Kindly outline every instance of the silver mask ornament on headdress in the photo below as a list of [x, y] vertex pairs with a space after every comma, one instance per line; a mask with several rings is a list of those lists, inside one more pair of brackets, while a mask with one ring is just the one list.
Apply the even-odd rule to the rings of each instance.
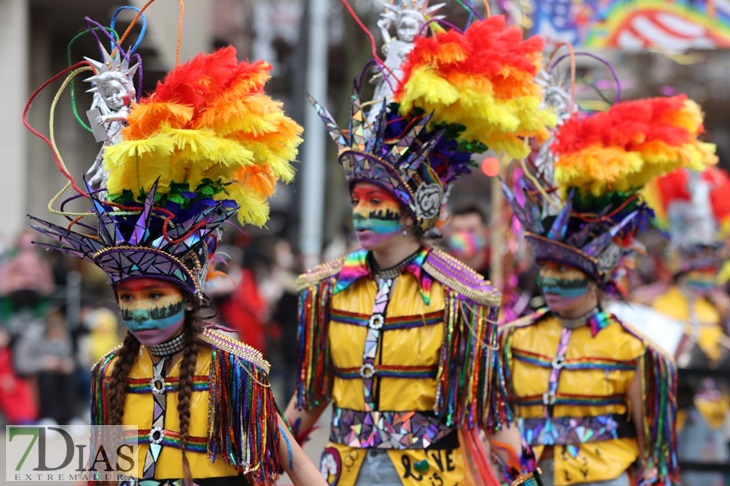
[[[368, 114], [368, 122], [372, 127], [382, 106], [387, 106], [392, 100], [393, 93], [402, 78], [402, 65], [413, 48], [415, 39], [428, 19], [440, 19], [444, 16], [432, 16], [435, 12], [446, 4], [442, 3], [428, 7], [428, 0], [395, 0], [391, 2], [383, 2], [385, 9], [377, 24], [380, 29], [384, 44], [381, 50], [385, 56], [384, 65], [376, 68], [377, 72], [369, 81], [375, 85], [371, 108]], [[395, 25], [397, 37], [391, 37], [390, 31], [391, 25]]]
[[112, 56], [100, 43], [99, 48], [102, 53], [103, 61], [99, 62], [89, 58], [85, 58], [94, 68], [95, 74], [83, 81], [92, 83], [92, 88], [86, 92], [93, 93], [92, 107], [86, 113], [97, 142], [103, 142], [103, 146], [91, 167], [87, 172], [90, 178], [89, 185], [93, 188], [104, 188], [107, 178], [103, 165], [103, 152], [105, 147], [120, 142], [122, 129], [126, 126], [127, 117], [129, 113], [131, 102], [137, 99], [133, 79], [140, 64], [135, 64], [130, 67], [127, 59], [121, 56], [119, 48], [114, 50]]

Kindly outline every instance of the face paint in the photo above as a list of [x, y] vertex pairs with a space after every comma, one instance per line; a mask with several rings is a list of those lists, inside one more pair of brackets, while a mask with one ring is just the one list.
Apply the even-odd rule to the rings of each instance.
[[716, 271], [712, 269], [710, 270], [696, 270], [688, 272], [684, 278], [683, 282], [686, 287], [692, 292], [699, 295], [705, 295], [711, 292], [717, 286], [716, 277]]
[[538, 280], [538, 284], [544, 294], [553, 294], [561, 297], [570, 299], [580, 297], [586, 294], [589, 290], [588, 279], [575, 280], [558, 278], [540, 277]]
[[173, 284], [157, 279], [137, 279], [121, 283], [117, 288], [117, 296], [123, 321], [133, 335], [144, 345], [158, 345], [168, 340], [178, 333], [184, 323], [185, 315], [185, 302], [182, 292]]
[[541, 268], [537, 282], [541, 289], [548, 307], [554, 312], [559, 313], [565, 312], [574, 308], [588, 295], [590, 287], [589, 282], [584, 273], [576, 269], [569, 267], [552, 263], [544, 263]]
[[363, 249], [373, 249], [379, 247], [382, 243], [395, 237], [402, 231], [403, 227], [400, 221], [401, 216], [399, 203], [396, 198], [386, 191], [372, 184], [366, 183], [357, 183], [351, 193], [353, 208], [353, 224]]

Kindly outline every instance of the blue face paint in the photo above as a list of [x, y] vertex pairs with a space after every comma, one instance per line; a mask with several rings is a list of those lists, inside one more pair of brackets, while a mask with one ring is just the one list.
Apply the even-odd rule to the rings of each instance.
[[180, 301], [163, 307], [156, 307], [149, 309], [139, 309], [130, 310], [122, 308], [121, 311], [123, 322], [132, 333], [145, 345], [156, 344], [164, 342], [172, 337], [177, 332], [184, 321], [185, 315], [184, 301]]
[[715, 281], [711, 280], [703, 280], [685, 279], [685, 285], [694, 291], [705, 293], [712, 291], [716, 285]]
[[568, 299], [573, 299], [581, 297], [589, 292], [589, 283], [588, 279], [566, 279], [547, 277], [538, 277], [537, 282], [541, 289], [543, 294], [553, 294]]

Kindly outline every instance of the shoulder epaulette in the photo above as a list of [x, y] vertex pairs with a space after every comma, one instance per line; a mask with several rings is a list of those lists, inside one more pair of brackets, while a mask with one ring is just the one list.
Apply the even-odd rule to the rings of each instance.
[[93, 373], [103, 372], [103, 370], [108, 364], [111, 361], [115, 358], [118, 351], [122, 348], [122, 344], [118, 344], [100, 359], [92, 366], [91, 371]]
[[489, 306], [499, 306], [501, 302], [501, 293], [495, 289], [480, 274], [450, 255], [438, 249], [433, 249], [429, 254], [424, 264], [424, 270], [443, 285], [455, 291], [478, 304]]
[[315, 285], [321, 281], [332, 276], [337, 275], [340, 271], [345, 261], [346, 256], [323, 263], [299, 276], [297, 280], [297, 290], [300, 291], [311, 286]]
[[537, 322], [544, 316], [548, 313], [548, 309], [544, 308], [536, 311], [536, 312], [529, 314], [510, 322], [499, 325], [500, 332], [517, 328], [526, 327], [533, 324]]
[[211, 328], [205, 328], [201, 335], [201, 339], [215, 348], [243, 359], [255, 365], [268, 375], [271, 366], [268, 361], [264, 359], [262, 353], [254, 348], [249, 346], [242, 342], [238, 341], [223, 333]]

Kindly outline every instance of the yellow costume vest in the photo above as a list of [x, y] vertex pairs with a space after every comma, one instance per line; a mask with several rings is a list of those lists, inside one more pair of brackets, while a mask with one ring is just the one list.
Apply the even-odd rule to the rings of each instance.
[[[668, 393], [677, 376], [671, 358], [664, 356], [633, 330], [610, 315], [600, 312], [586, 325], [572, 329], [564, 328], [556, 317], [543, 311], [501, 328], [501, 338], [505, 378], [509, 388], [512, 410], [523, 435], [539, 458], [546, 447], [554, 447], [555, 484], [561, 486], [614, 479], [630, 468], [640, 457], [635, 428], [642, 427], [647, 437], [647, 460], [665, 475], [676, 469], [676, 445], [674, 435], [674, 392]], [[655, 394], [646, 399], [645, 424], [632, 423], [628, 390], [639, 371], [646, 395]], [[659, 412], [664, 414], [660, 421], [655, 418]]]
[[[707, 299], [699, 296], [691, 300], [677, 286], [673, 286], [665, 293], [656, 298], [652, 305], [658, 311], [683, 323], [686, 335], [696, 337], [697, 344], [709, 361], [711, 366], [716, 366], [721, 357], [723, 348], [719, 339], [725, 334], [723, 328], [723, 317], [716, 307]], [[730, 399], [727, 394], [719, 391], [715, 394], [701, 393], [693, 397], [693, 404], [710, 428], [717, 430], [723, 428], [727, 420], [727, 414], [730, 409]], [[680, 416], [679, 430], [683, 428], [687, 410], [681, 410]]]
[[[250, 473], [257, 479], [277, 476], [280, 471], [278, 456], [278, 416], [271, 391], [267, 385], [269, 365], [258, 351], [210, 327], [204, 330], [201, 337], [205, 344], [199, 345], [190, 402], [190, 418], [186, 454], [194, 480], [229, 477], [245, 485], [245, 479], [241, 476]], [[153, 358], [142, 345], [127, 378], [122, 425], [137, 426], [138, 457], [135, 478], [177, 481], [185, 476], [183, 472], [177, 397], [180, 371], [179, 360], [164, 378], [162, 386], [155, 384]], [[113, 351], [100, 361], [92, 370], [92, 424], [105, 424], [108, 405], [108, 385], [117, 359]], [[150, 450], [157, 446], [157, 458], [150, 475]], [[154, 397], [164, 388], [163, 407]], [[246, 437], [247, 442], [242, 443], [234, 437]]]
[[[691, 309], [689, 299], [677, 286], [673, 286], [665, 293], [656, 298], [652, 304], [654, 309], [685, 324], [685, 334], [692, 336], [697, 332], [697, 343], [713, 365], [720, 359], [722, 348], [718, 340], [724, 333], [722, 327], [722, 316], [715, 306], [705, 298], [701, 297], [695, 298]], [[696, 320], [697, 328], [695, 331], [692, 323], [693, 315]]]
[[[392, 288], [384, 288], [383, 279], [376, 279], [370, 273], [365, 250], [358, 251], [341, 260], [326, 264], [300, 278], [300, 338], [304, 352], [300, 375], [298, 401], [300, 407], [310, 407], [331, 399], [334, 409], [330, 441], [323, 454], [322, 467], [330, 484], [349, 486], [355, 483], [368, 449], [385, 449], [405, 485], [465, 485], [465, 456], [457, 435], [458, 427], [470, 428], [478, 424], [492, 429], [500, 425], [504, 411], [498, 389], [498, 375], [492, 371], [497, 355], [490, 350], [496, 343], [495, 315], [500, 296], [476, 273], [441, 252], [423, 249], [392, 280]], [[387, 292], [387, 305], [380, 313], [378, 306], [383, 292]], [[369, 341], [374, 346], [371, 361], [367, 357]], [[378, 332], [373, 341], [373, 326]]]

